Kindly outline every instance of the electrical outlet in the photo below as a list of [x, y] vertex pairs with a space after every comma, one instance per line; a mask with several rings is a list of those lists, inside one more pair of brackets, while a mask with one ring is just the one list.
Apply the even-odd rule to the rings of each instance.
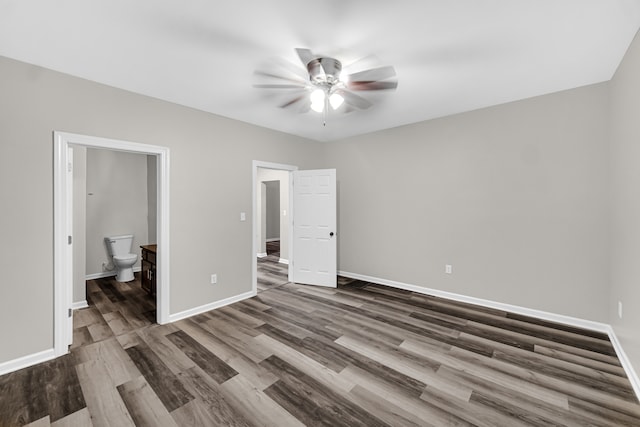
[[211, 284], [217, 284], [217, 274], [212, 274], [211, 277]]
[[620, 301], [618, 301], [618, 315], [621, 320], [623, 316], [622, 311], [622, 302]]
[[446, 264], [445, 267], [445, 273], [448, 274], [452, 274], [452, 265]]
[[240, 215], [240, 221], [246, 221], [246, 214], [245, 212], [241, 212]]

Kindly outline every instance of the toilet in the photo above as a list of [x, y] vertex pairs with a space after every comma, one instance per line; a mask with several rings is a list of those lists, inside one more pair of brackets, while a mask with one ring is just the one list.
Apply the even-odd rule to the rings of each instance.
[[133, 239], [134, 235], [121, 235], [119, 236], [106, 237], [105, 239], [109, 253], [113, 260], [113, 263], [117, 271], [116, 280], [120, 282], [126, 282], [134, 280], [133, 266], [137, 260], [137, 254], [131, 252]]

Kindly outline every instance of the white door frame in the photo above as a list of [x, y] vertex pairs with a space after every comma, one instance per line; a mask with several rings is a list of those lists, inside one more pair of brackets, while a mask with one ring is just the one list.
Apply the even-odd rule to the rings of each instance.
[[257, 216], [257, 180], [258, 168], [270, 169], [288, 171], [289, 175], [288, 186], [289, 184], [289, 205], [287, 217], [287, 221], [289, 246], [289, 257], [288, 280], [292, 281], [292, 268], [294, 252], [293, 247], [293, 228], [292, 230], [293, 206], [292, 200], [293, 194], [293, 181], [291, 178], [291, 171], [298, 170], [298, 166], [268, 162], [253, 160], [252, 171], [252, 224], [252, 267], [252, 291], [253, 295], [257, 295], [257, 256], [259, 243], [257, 234], [257, 221], [261, 220]]
[[73, 235], [68, 223], [72, 214], [67, 202], [72, 195], [68, 188], [67, 166], [69, 162], [68, 149], [71, 145], [122, 151], [157, 156], [157, 243], [160, 248], [158, 255], [157, 288], [157, 323], [162, 324], [168, 323], [170, 311], [169, 258], [169, 149], [165, 147], [55, 131], [54, 136], [54, 350], [56, 357], [68, 353], [68, 344], [71, 340], [67, 326], [68, 311], [71, 307], [73, 287], [72, 257], [68, 248], [68, 237]]

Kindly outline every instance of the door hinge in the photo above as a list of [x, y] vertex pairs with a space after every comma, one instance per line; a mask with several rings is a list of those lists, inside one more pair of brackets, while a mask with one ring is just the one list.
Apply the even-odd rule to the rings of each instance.
[[72, 237], [70, 234], [68, 237], [68, 244], [71, 245], [72, 243]]
[[72, 172], [73, 168], [72, 164], [70, 161], [68, 164], [68, 172]]
[[72, 318], [70, 317], [72, 317], [72, 308], [69, 308], [68, 311], [68, 317]]

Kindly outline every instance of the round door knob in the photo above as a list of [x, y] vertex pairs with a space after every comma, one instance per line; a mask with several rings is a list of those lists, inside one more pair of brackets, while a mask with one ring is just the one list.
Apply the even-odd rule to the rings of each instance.
[[334, 232], [330, 232], [329, 235], [332, 237], [334, 234]]

